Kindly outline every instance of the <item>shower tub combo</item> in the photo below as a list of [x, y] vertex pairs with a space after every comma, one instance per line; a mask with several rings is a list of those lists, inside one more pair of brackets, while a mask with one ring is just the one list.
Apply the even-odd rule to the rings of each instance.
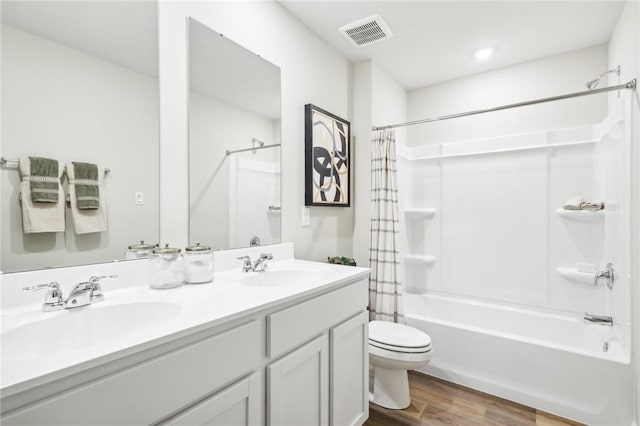
[[[430, 363], [419, 370], [434, 376], [586, 424], [625, 426], [634, 425], [634, 389], [631, 353], [629, 202], [629, 119], [626, 111], [621, 119], [610, 119], [599, 125], [468, 141], [399, 148], [399, 186], [407, 191], [400, 194], [402, 279], [406, 287], [404, 300], [406, 324], [430, 335], [433, 347]], [[574, 193], [606, 201], [606, 209], [596, 214], [563, 211], [563, 202]], [[584, 271], [581, 264], [591, 264], [595, 271], [603, 271], [608, 261], [615, 265], [615, 285]], [[585, 320], [588, 311], [593, 320], [613, 318], [612, 323]]]
[[619, 325], [613, 327], [587, 323], [580, 317], [540, 312], [523, 308], [504, 306], [487, 302], [434, 294], [405, 294], [405, 305], [407, 324], [430, 334], [434, 347], [430, 363], [420, 371], [434, 376], [588, 424], [633, 425], [633, 382], [633, 377], [629, 354], [617, 332]]

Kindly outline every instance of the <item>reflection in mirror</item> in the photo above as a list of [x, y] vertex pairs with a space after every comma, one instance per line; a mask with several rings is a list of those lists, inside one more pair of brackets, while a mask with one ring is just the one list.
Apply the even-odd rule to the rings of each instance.
[[279, 68], [194, 20], [189, 19], [189, 79], [190, 83], [189, 106], [190, 234], [190, 244], [201, 242], [215, 249], [245, 247], [250, 245], [279, 243], [281, 234], [280, 157], [280, 72]]
[[[2, 29], [2, 156], [9, 160], [0, 170], [1, 198], [0, 222], [2, 233], [0, 270], [5, 272], [110, 261], [124, 258], [128, 246], [142, 240], [157, 243], [159, 232], [159, 110], [157, 70], [157, 3], [153, 1], [90, 1], [3, 1], [1, 5]], [[92, 163], [111, 170], [103, 179], [103, 189], [99, 197], [99, 208], [105, 208], [106, 231], [91, 226], [88, 233], [79, 233], [81, 221], [73, 219], [69, 206], [60, 206], [62, 232], [25, 233], [20, 195], [23, 187], [16, 160], [32, 156], [58, 160], [60, 169], [73, 162]], [[65, 195], [70, 193], [66, 178], [58, 202], [65, 204]]]

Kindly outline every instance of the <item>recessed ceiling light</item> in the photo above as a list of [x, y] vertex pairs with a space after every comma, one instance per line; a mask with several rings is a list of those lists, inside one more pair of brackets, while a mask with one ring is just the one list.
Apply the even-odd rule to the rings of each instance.
[[474, 55], [476, 59], [481, 61], [484, 60], [488, 59], [494, 52], [492, 48], [483, 48], [478, 50], [477, 50]]

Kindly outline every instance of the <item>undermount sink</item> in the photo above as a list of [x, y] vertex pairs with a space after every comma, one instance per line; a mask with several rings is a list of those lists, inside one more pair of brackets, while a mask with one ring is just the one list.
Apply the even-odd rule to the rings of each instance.
[[177, 304], [158, 302], [140, 302], [109, 305], [96, 304], [81, 308], [64, 310], [56, 312], [54, 316], [36, 320], [4, 330], [1, 337], [3, 346], [2, 356], [6, 359], [31, 357], [70, 351], [96, 345], [115, 338], [134, 333], [142, 328], [154, 325], [159, 321], [169, 319], [177, 316], [181, 309]]
[[289, 267], [281, 269], [269, 269], [263, 272], [249, 272], [243, 275], [240, 279], [240, 283], [247, 286], [266, 287], [280, 287], [298, 284], [305, 282], [307, 283], [320, 281], [326, 277], [327, 273], [322, 268], [304, 267], [295, 266], [297, 267]]

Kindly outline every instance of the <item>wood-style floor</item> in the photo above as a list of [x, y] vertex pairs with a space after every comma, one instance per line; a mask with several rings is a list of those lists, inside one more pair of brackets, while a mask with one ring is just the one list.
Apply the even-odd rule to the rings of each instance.
[[399, 426], [450, 425], [471, 426], [483, 425], [498, 426], [507, 425], [516, 426], [533, 425], [548, 426], [581, 425], [578, 423], [557, 417], [553, 415], [516, 403], [416, 372], [409, 372], [411, 404], [406, 410], [388, 410], [371, 403], [369, 419], [365, 422], [364, 426]]

